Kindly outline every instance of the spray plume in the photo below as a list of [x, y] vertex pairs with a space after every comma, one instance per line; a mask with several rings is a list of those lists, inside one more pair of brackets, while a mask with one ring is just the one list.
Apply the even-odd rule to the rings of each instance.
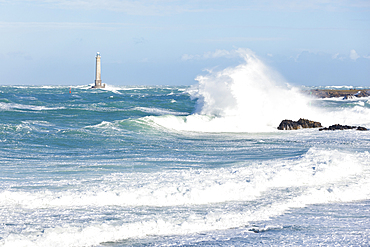
[[288, 86], [280, 75], [268, 67], [260, 60], [255, 55], [250, 49], [239, 49], [235, 52], [243, 58], [245, 62], [235, 67], [230, 67], [218, 72], [209, 71], [208, 75], [197, 77], [198, 85], [193, 86], [189, 91], [192, 98], [197, 100], [197, 106], [194, 114], [183, 118], [157, 119], [157, 123], [166, 127], [178, 130], [198, 131], [207, 132], [247, 132], [272, 131], [277, 127], [281, 120], [288, 118], [295, 119], [301, 117], [303, 112], [308, 110], [308, 100], [298, 93], [297, 89]]
[[[206, 75], [197, 77], [198, 84], [191, 87], [189, 91], [192, 98], [197, 100], [197, 105], [194, 114], [184, 117], [168, 116], [152, 119], [158, 124], [167, 128], [178, 130], [208, 132], [268, 132], [275, 131], [280, 122], [285, 119], [297, 120], [303, 118], [321, 122], [325, 125], [337, 122], [347, 124], [358, 118], [358, 113], [354, 112], [350, 109], [350, 113], [342, 114], [343, 109], [338, 112], [326, 112], [321, 109], [315, 108], [310, 106], [310, 98], [300, 93], [300, 90], [286, 83], [282, 76], [266, 65], [249, 49], [238, 49], [232, 52], [238, 55], [244, 59], [243, 63], [235, 67], [230, 67], [220, 71], [211, 71]], [[367, 111], [370, 109], [364, 109], [360, 111]]]

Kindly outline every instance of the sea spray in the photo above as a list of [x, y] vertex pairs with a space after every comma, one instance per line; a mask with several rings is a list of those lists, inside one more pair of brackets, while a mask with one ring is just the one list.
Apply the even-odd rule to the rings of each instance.
[[313, 108], [309, 106], [309, 99], [300, 93], [298, 89], [290, 85], [276, 72], [263, 63], [250, 49], [239, 49], [235, 51], [245, 62], [235, 67], [230, 67], [220, 71], [209, 71], [208, 75], [196, 77], [198, 84], [192, 87], [189, 91], [192, 98], [197, 100], [197, 106], [193, 115], [181, 118], [177, 118], [170, 116], [153, 119], [156, 123], [168, 128], [179, 130], [211, 132], [247, 132], [274, 131], [279, 124], [284, 119], [292, 119], [307, 118], [313, 115]]

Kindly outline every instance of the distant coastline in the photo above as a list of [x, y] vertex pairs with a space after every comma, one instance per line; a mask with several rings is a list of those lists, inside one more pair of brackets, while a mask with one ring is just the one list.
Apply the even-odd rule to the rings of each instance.
[[353, 97], [358, 97], [358, 98], [362, 97], [366, 97], [370, 96], [370, 89], [351, 89], [345, 90], [327, 89], [314, 89], [310, 90], [305, 90], [304, 92], [310, 95], [320, 98], [334, 98], [343, 97], [341, 98], [348, 97], [346, 98]]

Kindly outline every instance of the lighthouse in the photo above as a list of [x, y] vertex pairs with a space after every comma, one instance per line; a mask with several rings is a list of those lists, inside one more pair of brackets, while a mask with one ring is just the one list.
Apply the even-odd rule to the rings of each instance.
[[101, 57], [99, 52], [97, 52], [96, 59], [96, 67], [95, 82], [95, 86], [92, 86], [92, 88], [105, 88], [105, 84], [102, 85], [101, 76]]

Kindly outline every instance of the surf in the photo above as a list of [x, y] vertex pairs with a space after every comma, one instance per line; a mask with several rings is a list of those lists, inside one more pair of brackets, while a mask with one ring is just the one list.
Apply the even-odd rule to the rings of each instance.
[[[75, 215], [68, 217], [84, 216], [86, 208], [102, 211], [112, 209], [116, 211], [115, 219], [102, 224], [92, 221], [84, 225], [77, 225], [70, 222], [40, 231], [33, 230], [36, 234], [32, 237], [22, 234], [7, 237], [1, 241], [4, 245], [31, 246], [59, 246], [96, 245], [103, 242], [134, 238], [144, 238], [149, 235], [161, 236], [168, 235], [181, 235], [242, 227], [255, 222], [266, 221], [297, 208], [303, 208], [309, 205], [321, 203], [346, 202], [369, 199], [369, 168], [367, 164], [369, 153], [354, 153], [312, 148], [303, 155], [288, 159], [277, 159], [261, 162], [244, 163], [243, 165], [216, 169], [165, 170], [152, 173], [114, 173], [105, 175], [96, 181], [104, 181], [104, 186], [95, 183], [89, 184], [87, 179], [79, 181], [62, 180], [57, 183], [73, 183], [79, 189], [63, 190], [4, 191], [0, 193], [0, 206], [11, 210], [18, 207], [21, 212], [36, 210], [41, 216], [46, 218], [58, 212], [76, 211]], [[225, 212], [223, 205], [229, 205], [233, 205]], [[149, 213], [154, 213], [147, 217], [143, 217]]]
[[310, 97], [308, 93], [303, 93], [302, 87], [291, 85], [276, 71], [268, 66], [250, 50], [240, 48], [234, 52], [242, 58], [244, 62], [234, 67], [229, 67], [219, 71], [209, 70], [207, 75], [199, 76], [195, 79], [198, 83], [190, 87], [187, 91], [192, 100], [197, 101], [193, 114], [181, 117], [170, 115], [165, 115], [157, 117], [151, 116], [147, 117], [147, 121], [168, 129], [179, 131], [214, 132], [274, 132], [281, 121], [286, 119], [295, 120], [303, 118], [321, 122], [325, 126], [339, 123], [344, 124], [360, 124], [370, 126], [370, 110], [367, 100], [355, 99], [352, 105], [344, 105], [335, 109], [322, 106], [321, 99]]
[[265, 64], [249, 49], [239, 49], [235, 51], [245, 62], [235, 67], [230, 67], [220, 71], [212, 71], [211, 69], [207, 75], [196, 77], [197, 84], [191, 87], [188, 91], [191, 98], [197, 102], [197, 104], [193, 114], [182, 118], [168, 116], [161, 118], [152, 118], [152, 120], [158, 124], [167, 128], [178, 130], [209, 132], [259, 132], [274, 131], [282, 119], [297, 119], [303, 116], [308, 116], [312, 115], [313, 108], [309, 106], [309, 98], [301, 94], [298, 88], [291, 85], [277, 72]]

